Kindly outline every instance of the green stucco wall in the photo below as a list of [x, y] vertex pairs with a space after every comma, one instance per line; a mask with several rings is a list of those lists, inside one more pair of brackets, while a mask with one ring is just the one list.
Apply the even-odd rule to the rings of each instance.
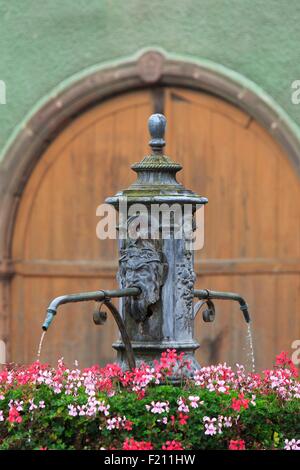
[[8, 0], [0, 0], [0, 79], [6, 82], [7, 105], [0, 105], [0, 152], [16, 132], [27, 114], [47, 95], [65, 79], [93, 65], [130, 56], [142, 48], [154, 46], [164, 48], [167, 52], [180, 54], [188, 59], [203, 58], [225, 66], [243, 75], [258, 85], [282, 107], [300, 127], [300, 105], [293, 105], [291, 101], [291, 82], [300, 78], [300, 0]]

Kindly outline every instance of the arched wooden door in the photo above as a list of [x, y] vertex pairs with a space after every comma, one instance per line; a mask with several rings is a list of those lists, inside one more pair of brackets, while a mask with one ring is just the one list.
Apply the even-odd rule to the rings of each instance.
[[[26, 362], [34, 359], [46, 306], [51, 298], [64, 293], [116, 287], [117, 254], [115, 241], [99, 241], [96, 237], [96, 207], [108, 196], [129, 184], [135, 178], [128, 166], [148, 152], [147, 117], [155, 110], [164, 111], [168, 119], [166, 152], [185, 167], [178, 178], [188, 187], [210, 199], [205, 214], [205, 248], [196, 254], [197, 287], [236, 291], [246, 297], [252, 312], [258, 368], [269, 366], [277, 351], [291, 348], [291, 342], [299, 336], [299, 270], [300, 260], [299, 205], [300, 185], [291, 165], [281, 149], [263, 129], [245, 113], [215, 97], [193, 91], [167, 88], [159, 92], [141, 91], [120, 96], [101, 104], [74, 120], [47, 149], [34, 170], [21, 199], [14, 231], [13, 256], [16, 273], [12, 281], [11, 296], [11, 353], [13, 361]], [[110, 360], [115, 356], [110, 346], [117, 333], [111, 319], [104, 327], [96, 327], [92, 321], [93, 304], [75, 304], [62, 307], [47, 335], [41, 360], [54, 362], [62, 355], [70, 364], [77, 358], [82, 366]], [[237, 305], [220, 301], [217, 305], [217, 318], [214, 324], [205, 324], [198, 318], [196, 334], [202, 344], [198, 354], [202, 364], [224, 360], [232, 364], [246, 361], [246, 328]]]

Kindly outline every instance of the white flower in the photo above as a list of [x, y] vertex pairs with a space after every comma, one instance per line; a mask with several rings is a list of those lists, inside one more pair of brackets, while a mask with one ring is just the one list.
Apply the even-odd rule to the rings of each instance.
[[232, 427], [232, 418], [230, 417], [224, 417], [224, 421], [223, 425], [226, 427]]
[[208, 435], [215, 435], [216, 433], [216, 427], [212, 424], [205, 424], [205, 429], [206, 427], [205, 434]]
[[288, 439], [285, 439], [285, 444], [284, 449], [287, 450], [300, 450], [300, 439], [296, 441], [296, 439], [293, 439], [289, 441]]
[[151, 405], [152, 406], [146, 405], [145, 406], [148, 412], [149, 410], [154, 414], [161, 414], [165, 412], [169, 412], [169, 402], [155, 402], [153, 401], [152, 400]]
[[189, 407], [187, 406], [181, 396], [177, 401], [178, 407], [178, 411], [181, 412], [185, 413], [189, 413]]
[[[203, 421], [205, 424], [205, 434], [208, 435], [215, 435], [217, 432], [217, 428], [215, 424], [213, 424], [217, 422], [216, 418], [209, 418], [208, 416], [204, 416], [206, 417], [203, 417]], [[218, 423], [219, 429], [218, 433], [221, 433], [222, 431], [220, 432], [221, 428], [220, 429], [220, 424], [223, 425], [220, 423]]]
[[190, 396], [188, 397], [191, 403], [191, 407], [194, 408], [198, 408], [198, 406], [204, 403], [204, 401], [200, 401], [199, 402], [200, 398], [199, 396]]
[[29, 411], [34, 411], [32, 410], [37, 409], [37, 405], [34, 404], [34, 399], [30, 399], [29, 402], [30, 404]]
[[78, 413], [75, 406], [71, 404], [69, 406], [68, 404], [69, 414], [71, 416], [77, 416], [78, 414]]

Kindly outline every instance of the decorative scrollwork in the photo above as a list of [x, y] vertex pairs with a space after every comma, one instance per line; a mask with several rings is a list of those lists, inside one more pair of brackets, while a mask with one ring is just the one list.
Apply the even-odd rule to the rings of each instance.
[[195, 279], [195, 274], [193, 269], [193, 265], [192, 254], [188, 251], [183, 262], [176, 264], [176, 276], [178, 296], [176, 312], [176, 316], [177, 324], [182, 324], [183, 329], [191, 329], [193, 320], [193, 290]]

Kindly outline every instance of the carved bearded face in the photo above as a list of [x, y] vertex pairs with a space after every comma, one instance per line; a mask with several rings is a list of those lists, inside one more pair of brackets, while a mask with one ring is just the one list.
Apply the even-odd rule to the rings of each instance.
[[160, 296], [160, 289], [163, 284], [165, 264], [161, 262], [158, 253], [152, 248], [142, 249], [132, 248], [127, 248], [120, 260], [120, 266], [119, 275], [122, 288], [136, 287], [140, 288], [141, 294], [137, 297], [128, 297], [125, 301], [126, 309], [133, 317], [138, 322], [143, 322], [151, 313], [149, 307], [157, 302]]

